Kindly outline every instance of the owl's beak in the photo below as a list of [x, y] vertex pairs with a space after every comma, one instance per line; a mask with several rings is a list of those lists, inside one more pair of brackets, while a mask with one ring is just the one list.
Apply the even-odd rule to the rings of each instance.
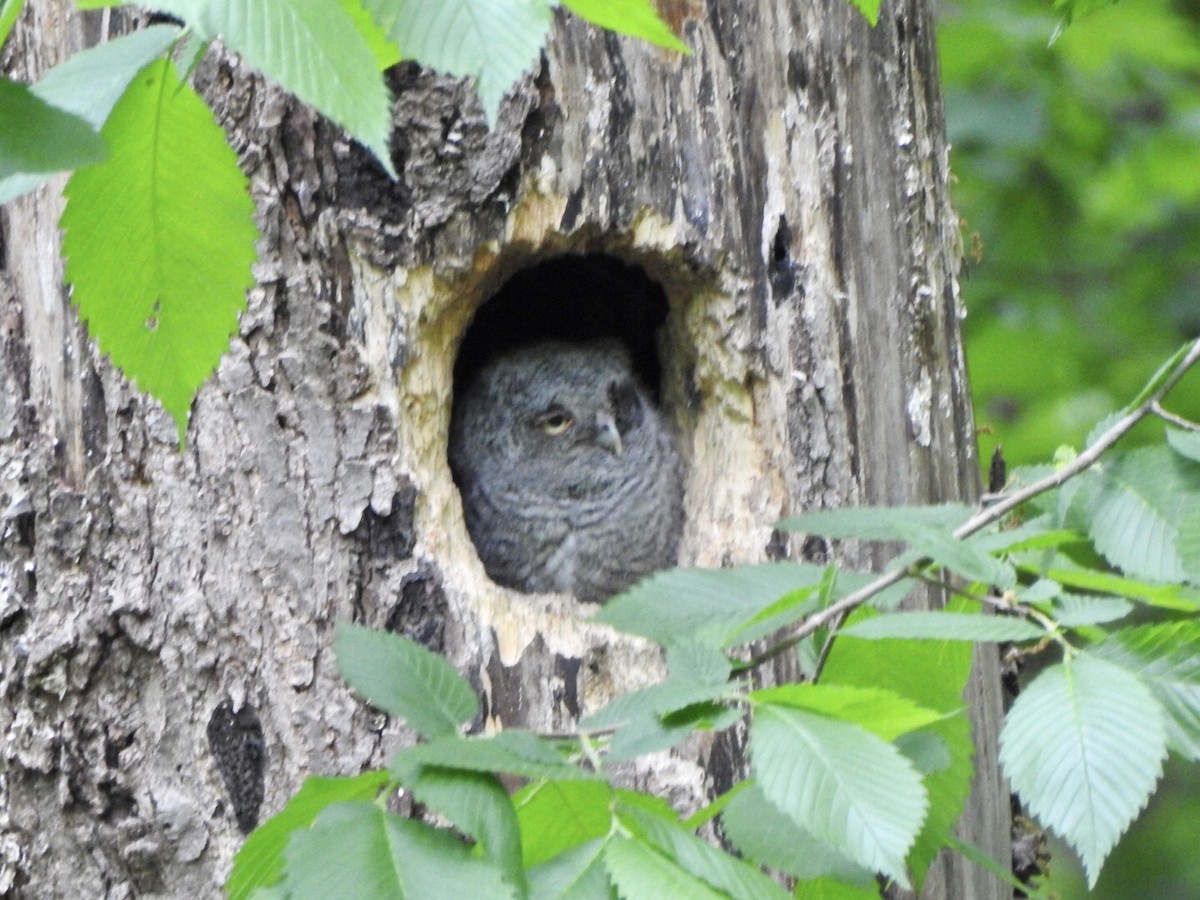
[[623, 453], [623, 446], [620, 434], [613, 417], [606, 413], [597, 413], [596, 418], [596, 440], [598, 444], [619, 456]]

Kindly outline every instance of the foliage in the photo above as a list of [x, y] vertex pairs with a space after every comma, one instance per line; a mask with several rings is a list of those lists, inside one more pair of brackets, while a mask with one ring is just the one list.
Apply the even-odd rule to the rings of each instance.
[[[1013, 703], [999, 736], [999, 755], [1005, 774], [1027, 808], [1077, 850], [1093, 886], [1110, 851], [1153, 793], [1169, 750], [1190, 761], [1200, 756], [1200, 571], [1174, 562], [1200, 538], [1200, 523], [1185, 516], [1160, 528], [1162, 469], [1170, 469], [1170, 497], [1184, 509], [1200, 507], [1200, 469], [1193, 432], [1178, 432], [1160, 447], [1098, 456], [1158, 402], [1200, 354], [1200, 341], [1151, 382], [1153, 388], [1060, 472], [1017, 473], [1013, 492], [979, 513], [954, 505], [896, 510], [865, 508], [810, 513], [780, 524], [789, 530], [853, 540], [903, 541], [911, 547], [891, 573], [879, 577], [784, 563], [717, 570], [677, 570], [652, 576], [604, 606], [595, 620], [662, 644], [669, 674], [662, 682], [617, 699], [583, 720], [575, 736], [541, 736], [521, 729], [470, 737], [460, 730], [476, 715], [471, 687], [444, 661], [409, 640], [348, 625], [338, 634], [337, 657], [344, 674], [366, 699], [408, 722], [424, 741], [395, 754], [386, 772], [365, 776], [381, 791], [374, 804], [348, 798], [362, 789], [364, 778], [320, 781], [259, 830], [239, 855], [233, 877], [242, 894], [257, 887], [290, 897], [431, 896], [424, 880], [432, 869], [488, 896], [781, 897], [777, 875], [792, 879], [796, 896], [879, 897], [881, 883], [919, 888], [935, 855], [949, 847], [1006, 878], [1003, 862], [986, 860], [950, 835], [970, 788], [973, 746], [961, 696], [971, 668], [971, 642], [1006, 642], [1016, 657], [1051, 656]], [[741, 725], [749, 735], [750, 776], [685, 821], [660, 799], [614, 786], [615, 771], [630, 757], [671, 747], [698, 731], [719, 731]], [[782, 651], [821, 661], [808, 681], [755, 690], [753, 672]], [[894, 611], [886, 592], [898, 575], [907, 584], [921, 583], [952, 600], [940, 611]], [[441, 827], [403, 819], [387, 809], [388, 795], [403, 789], [449, 824]], [[1077, 589], [1056, 573], [1106, 573], [1112, 567], [1128, 573], [1103, 582], [1103, 593]], [[716, 817], [737, 856], [705, 843], [696, 831]], [[526, 782], [513, 797], [502, 787], [501, 776]], [[764, 621], [774, 633], [763, 651]]]
[[[347, 131], [366, 148], [389, 175], [396, 176], [388, 147], [392, 104], [381, 70], [404, 56], [476, 82], [487, 118], [494, 121], [507, 88], [537, 61], [551, 22], [555, 0], [158, 0], [150, 5], [183, 21], [184, 27], [158, 25], [75, 54], [30, 86], [0, 78], [0, 203], [33, 189], [57, 172], [77, 169], [66, 189], [68, 204], [61, 223], [74, 300], [91, 335], [122, 372], [159, 401], [176, 422], [182, 443], [192, 399], [226, 350], [252, 278], [256, 232], [246, 181], [207, 108], [187, 83], [188, 66], [215, 40]], [[646, 0], [571, 0], [567, 7], [584, 18], [674, 50], [687, 51]], [[0, 43], [5, 39], [23, 4], [6, 0], [0, 6]], [[123, 0], [77, 0], [81, 8], [122, 5]]]
[[[1094, 14], [1041, 0], [940, 0], [938, 37], [954, 183], [952, 189], [970, 259], [961, 287], [967, 312], [964, 329], [984, 458], [1000, 443], [1010, 461], [1022, 464], [1050, 458], [1059, 443], [1081, 443], [1092, 423], [1130, 397], [1148, 368], [1200, 328], [1196, 291], [1200, 278], [1200, 116], [1200, 13], [1196, 5], [1157, 0], [1102, 5]], [[1193, 378], [1172, 396], [1177, 412], [1200, 418], [1200, 379]], [[1133, 440], [1154, 441], [1148, 429]]]

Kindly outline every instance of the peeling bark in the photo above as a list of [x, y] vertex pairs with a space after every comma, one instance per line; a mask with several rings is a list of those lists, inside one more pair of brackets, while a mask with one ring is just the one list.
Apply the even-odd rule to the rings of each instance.
[[[957, 222], [947, 202], [947, 163], [930, 14], [922, 0], [889, 4], [873, 31], [847, 4], [676, 0], [662, 5], [695, 53], [686, 59], [560, 17], [539, 71], [515, 87], [490, 132], [469, 87], [406, 63], [394, 71], [396, 184], [335, 128], [225, 56], [209, 57], [196, 73], [249, 174], [262, 230], [256, 286], [230, 351], [195, 402], [186, 452], [177, 452], [173, 423], [101, 360], [70, 310], [58, 255], [58, 184], [3, 208], [0, 324], [0, 896], [216, 896], [246, 827], [278, 810], [306, 774], [352, 774], [381, 763], [412, 734], [358, 702], [336, 676], [330, 648], [336, 622], [351, 620], [404, 633], [445, 654], [485, 695], [485, 729], [511, 723], [556, 730], [662, 671], [653, 650], [593, 625], [570, 597], [518, 595], [490, 584], [468, 540], [445, 449], [457, 349], [476, 312], [516, 271], [564, 253], [602, 254], [643, 269], [666, 297], [666, 321], [656, 335], [663, 402], [678, 427], [689, 465], [684, 563], [710, 565], [826, 554], [823, 543], [782, 539], [772, 523], [799, 510], [857, 503], [907, 503], [974, 498], [979, 477], [959, 331]], [[1008, 857], [1008, 800], [993, 759], [1000, 706], [996, 658], [981, 651], [971, 691], [979, 750], [975, 791], [961, 833], [999, 859]], [[5, 72], [28, 78], [97, 36], [105, 19], [68, 14], [64, 1], [28, 5], [4, 55]], [[654, 758], [633, 777], [685, 807], [734, 777], [745, 756], [735, 737]], [[947, 858], [932, 871], [927, 897], [1003, 897], [996, 881]]]

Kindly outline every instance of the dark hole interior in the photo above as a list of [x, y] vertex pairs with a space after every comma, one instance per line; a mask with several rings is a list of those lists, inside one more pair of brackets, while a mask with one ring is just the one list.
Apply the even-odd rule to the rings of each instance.
[[601, 338], [620, 338], [629, 348], [635, 365], [644, 384], [658, 400], [661, 371], [655, 340], [656, 331], [667, 318], [668, 304], [662, 288], [650, 279], [642, 268], [602, 254], [564, 255], [531, 266], [513, 275], [478, 311], [461, 344], [454, 372], [456, 391], [460, 394], [478, 370], [492, 358], [520, 346], [544, 340], [583, 342]]

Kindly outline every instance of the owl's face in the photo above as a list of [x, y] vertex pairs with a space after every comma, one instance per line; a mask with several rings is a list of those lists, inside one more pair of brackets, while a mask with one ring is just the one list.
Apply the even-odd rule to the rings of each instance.
[[482, 464], [502, 467], [528, 483], [545, 485], [549, 493], [576, 496], [601, 490], [615, 475], [637, 465], [647, 439], [643, 433], [647, 403], [624, 350], [608, 342], [588, 346], [542, 345], [509, 355], [485, 369], [466, 399], [458, 427], [472, 431], [459, 437], [478, 450], [466, 455], [477, 472]]
[[629, 375], [609, 377], [610, 373], [599, 373], [600, 377], [596, 380], [548, 391], [537, 385], [519, 398], [520, 404], [511, 421], [514, 444], [523, 451], [550, 459], [576, 458], [594, 461], [593, 457], [603, 458], [605, 454], [619, 456], [626, 452], [625, 445], [635, 428], [642, 423], [643, 413], [638, 388]]
[[645, 574], [674, 563], [682, 519], [682, 487], [678, 455], [668, 427], [640, 387], [626, 351], [617, 342], [605, 341], [583, 346], [547, 342], [511, 352], [484, 367], [456, 404], [452, 418], [448, 457], [462, 497], [467, 528], [489, 575], [500, 584], [526, 591], [567, 591], [586, 601], [601, 601]]

